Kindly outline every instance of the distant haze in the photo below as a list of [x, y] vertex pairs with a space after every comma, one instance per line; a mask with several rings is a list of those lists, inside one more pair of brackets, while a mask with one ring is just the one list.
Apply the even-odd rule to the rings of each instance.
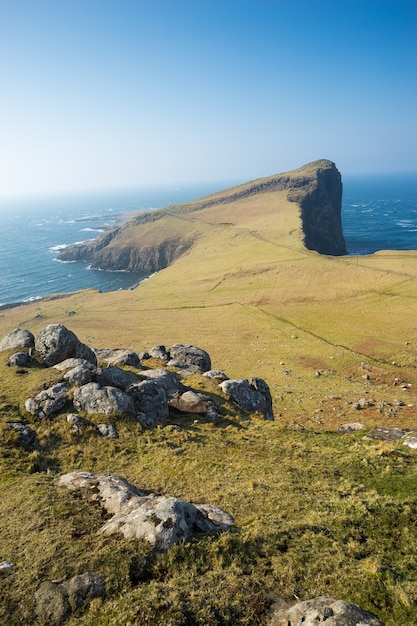
[[21, 195], [215, 181], [244, 181], [292, 169], [319, 158], [332, 159], [343, 174], [417, 171], [417, 80], [417, 1], [409, 0], [113, 0], [0, 0], [0, 196]]

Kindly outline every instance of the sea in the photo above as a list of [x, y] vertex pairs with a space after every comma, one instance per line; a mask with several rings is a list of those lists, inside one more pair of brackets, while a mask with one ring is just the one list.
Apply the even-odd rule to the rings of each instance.
[[[228, 184], [216, 183], [188, 186], [134, 189], [123, 191], [108, 191], [70, 195], [0, 200], [0, 309], [22, 302], [34, 301], [50, 294], [95, 288], [105, 292], [131, 288], [148, 277], [138, 272], [104, 271], [91, 269], [85, 262], [60, 262], [57, 255], [64, 246], [94, 239], [103, 231], [114, 226], [131, 214], [193, 200], [236, 184], [232, 181]], [[417, 250], [417, 173], [400, 175], [343, 177], [342, 221], [348, 255], [367, 255], [383, 249], [398, 250]]]

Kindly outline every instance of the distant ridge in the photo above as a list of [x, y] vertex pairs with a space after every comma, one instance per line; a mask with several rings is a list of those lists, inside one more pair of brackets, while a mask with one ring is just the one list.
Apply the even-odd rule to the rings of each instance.
[[[95, 269], [138, 271], [151, 273], [165, 268], [187, 251], [204, 235], [198, 224], [214, 223], [209, 210], [224, 206], [223, 224], [239, 225], [236, 219], [236, 206], [240, 218], [252, 210], [252, 201], [258, 197], [260, 205], [258, 209], [261, 213], [263, 196], [286, 191], [286, 200], [296, 205], [292, 211], [299, 221], [296, 229], [305, 248], [324, 254], [337, 256], [347, 254], [342, 228], [341, 217], [342, 183], [340, 173], [332, 161], [320, 159], [295, 170], [259, 179], [224, 190], [185, 204], [174, 205], [155, 211], [144, 212], [116, 229], [106, 232], [93, 241], [68, 247], [61, 251], [59, 257], [63, 261], [86, 261]], [[283, 216], [282, 210], [277, 208], [275, 218], [278, 222]], [[214, 221], [219, 224], [217, 216]]]

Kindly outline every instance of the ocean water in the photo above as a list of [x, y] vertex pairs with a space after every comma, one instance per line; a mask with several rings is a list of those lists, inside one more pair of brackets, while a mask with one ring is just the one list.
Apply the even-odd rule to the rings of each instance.
[[[231, 185], [213, 183], [172, 189], [148, 189], [19, 200], [0, 201], [0, 306], [37, 299], [48, 294], [73, 291], [92, 287], [106, 291], [131, 288], [147, 276], [139, 273], [115, 272], [93, 270], [83, 262], [63, 263], [57, 260], [58, 251], [64, 246], [94, 238], [105, 229], [115, 225], [124, 214], [193, 200]], [[417, 174], [404, 176], [364, 177], [347, 177], [342, 181], [344, 186], [342, 216], [343, 227], [348, 253], [358, 255], [368, 254], [383, 249], [405, 250], [417, 248]]]

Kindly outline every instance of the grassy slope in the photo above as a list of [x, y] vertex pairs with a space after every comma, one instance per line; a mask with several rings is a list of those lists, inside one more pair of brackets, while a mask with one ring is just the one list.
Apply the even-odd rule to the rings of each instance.
[[[296, 206], [286, 201], [285, 192], [272, 192], [236, 202], [163, 219], [158, 227], [171, 233], [178, 223], [199, 236], [192, 250], [133, 291], [104, 294], [88, 291], [0, 312], [0, 336], [19, 325], [35, 332], [50, 322], [63, 322], [83, 340], [96, 347], [129, 347], [140, 351], [156, 344], [193, 343], [209, 351], [214, 366], [224, 369], [233, 377], [261, 376], [269, 383], [274, 398], [275, 424], [228, 414], [217, 426], [184, 418], [176, 427], [142, 431], [128, 422], [119, 422], [120, 440], [109, 442], [90, 436], [79, 439], [69, 434], [64, 417], [34, 426], [42, 438], [42, 452], [28, 455], [13, 445], [13, 437], [3, 425], [2, 497], [0, 520], [12, 530], [2, 539], [0, 557], [17, 562], [18, 576], [0, 582], [8, 623], [33, 623], [33, 605], [26, 599], [42, 580], [71, 576], [90, 567], [108, 575], [109, 599], [98, 602], [74, 624], [249, 624], [265, 623], [264, 612], [271, 597], [306, 597], [326, 593], [352, 600], [375, 612], [391, 626], [417, 622], [415, 452], [397, 443], [368, 442], [359, 433], [342, 437], [333, 431], [339, 423], [359, 420], [368, 425], [416, 427], [416, 342], [417, 252], [386, 252], [364, 257], [329, 258], [304, 249]], [[102, 521], [84, 503], [59, 492], [50, 484], [55, 473], [75, 469], [119, 472], [143, 488], [158, 490], [191, 500], [217, 503], [235, 516], [238, 532], [195, 540], [164, 555], [153, 555], [146, 546], [116, 538], [104, 539], [93, 534]], [[5, 366], [0, 362], [2, 423], [20, 413], [28, 390], [41, 384], [42, 371], [23, 378]], [[362, 397], [374, 400], [374, 406], [359, 412], [352, 405]], [[380, 408], [380, 401], [392, 404], [400, 398], [407, 406]], [[405, 392], [400, 383], [412, 384]]]

